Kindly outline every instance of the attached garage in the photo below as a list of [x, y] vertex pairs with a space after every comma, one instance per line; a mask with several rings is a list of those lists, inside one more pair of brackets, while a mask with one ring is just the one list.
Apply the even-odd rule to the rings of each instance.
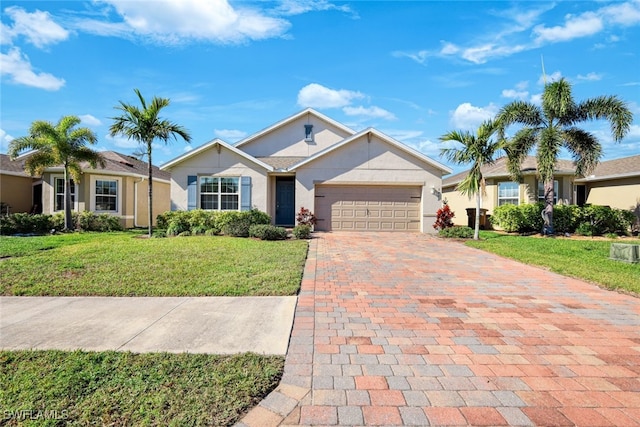
[[380, 186], [358, 185], [315, 185], [315, 211], [318, 221], [316, 228], [321, 231], [389, 231], [420, 232], [421, 226], [422, 186]]

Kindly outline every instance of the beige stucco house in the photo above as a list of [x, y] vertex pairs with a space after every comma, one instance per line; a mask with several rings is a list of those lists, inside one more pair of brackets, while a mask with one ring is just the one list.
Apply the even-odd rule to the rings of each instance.
[[312, 109], [307, 109], [270, 126], [232, 146], [218, 138], [164, 164], [161, 169], [171, 173], [171, 210], [207, 209], [218, 210], [244, 210], [256, 208], [271, 215], [274, 225], [294, 227], [296, 213], [303, 207], [311, 210], [318, 219], [316, 230], [331, 231], [343, 230], [348, 231], [362, 230], [431, 232], [436, 212], [442, 203], [438, 193], [443, 175], [452, 172], [448, 167], [372, 128], [357, 132]]
[[[119, 217], [122, 225], [127, 228], [148, 226], [148, 217], [147, 164], [130, 156], [111, 151], [101, 152], [105, 160], [105, 168], [92, 169], [89, 165], [82, 165], [82, 180], [72, 185], [72, 209], [77, 212], [90, 211], [100, 214], [105, 213]], [[31, 177], [24, 172], [24, 160], [30, 154], [26, 154], [11, 161], [8, 156], [2, 154], [0, 168], [0, 201], [9, 205], [11, 213], [26, 212], [51, 214], [63, 211], [64, 189], [64, 173], [62, 167], [47, 168], [41, 177]], [[154, 212], [160, 213], [170, 209], [170, 175], [154, 166], [153, 206]]]
[[[640, 156], [632, 156], [619, 159], [601, 162], [590, 176], [584, 178], [576, 177], [574, 163], [569, 160], [558, 160], [554, 171], [556, 203], [582, 205], [586, 204], [603, 205], [624, 209], [635, 210], [640, 202]], [[506, 164], [506, 157], [499, 158], [494, 164], [482, 167], [482, 171], [486, 181], [486, 194], [482, 201], [482, 208], [487, 210], [486, 214], [490, 216], [496, 207], [506, 203], [514, 204], [533, 203], [543, 200], [543, 184], [537, 176], [537, 163], [535, 157], [528, 156], [522, 164], [523, 183], [514, 182], [509, 176]], [[443, 179], [442, 194], [455, 214], [454, 221], [455, 225], [469, 225], [467, 210], [476, 207], [475, 199], [470, 200], [458, 192], [455, 187], [468, 175], [468, 170]]]

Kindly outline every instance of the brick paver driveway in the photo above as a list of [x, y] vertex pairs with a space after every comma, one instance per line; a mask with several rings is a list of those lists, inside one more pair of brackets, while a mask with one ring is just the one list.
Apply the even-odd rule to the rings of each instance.
[[326, 233], [312, 240], [281, 386], [241, 421], [246, 425], [534, 425], [627, 426], [640, 425], [640, 299], [605, 290], [578, 280], [572, 279], [449, 242], [418, 234], [348, 233]]

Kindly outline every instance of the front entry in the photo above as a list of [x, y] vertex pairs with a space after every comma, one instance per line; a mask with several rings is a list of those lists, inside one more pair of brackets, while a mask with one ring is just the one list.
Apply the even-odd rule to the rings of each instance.
[[276, 198], [275, 223], [279, 226], [295, 226], [295, 182], [294, 177], [276, 177]]

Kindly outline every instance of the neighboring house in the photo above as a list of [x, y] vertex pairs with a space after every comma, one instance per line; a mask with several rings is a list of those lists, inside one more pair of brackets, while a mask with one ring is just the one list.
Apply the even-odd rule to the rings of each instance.
[[[107, 213], [119, 217], [122, 225], [127, 228], [148, 226], [148, 205], [147, 164], [133, 157], [111, 151], [101, 152], [105, 160], [105, 167], [94, 169], [87, 164], [82, 164], [82, 180], [78, 183], [72, 183], [72, 209], [77, 212], [90, 211], [100, 214]], [[63, 211], [64, 195], [64, 174], [62, 166], [47, 168], [41, 177], [33, 178], [24, 172], [24, 160], [29, 154], [25, 154], [12, 161], [5, 155], [1, 158], [2, 162], [1, 174], [2, 186], [1, 201], [12, 206], [11, 212], [38, 212], [49, 214]], [[158, 214], [170, 210], [170, 174], [154, 166], [153, 209]], [[23, 179], [28, 178], [29, 186], [20, 180], [21, 186], [11, 186], [17, 178]], [[20, 204], [13, 200], [21, 200]], [[27, 206], [26, 200], [30, 201]]]
[[583, 178], [575, 179], [576, 191], [576, 204], [587, 203], [597, 205], [606, 205], [613, 208], [626, 209], [636, 211], [640, 216], [640, 155], [601, 162], [589, 176]]
[[328, 231], [347, 230], [365, 230], [431, 232], [436, 212], [441, 204], [438, 191], [443, 175], [452, 172], [449, 168], [373, 128], [356, 132], [312, 109], [306, 109], [267, 128], [231, 146], [218, 138], [166, 163], [160, 169], [171, 172], [171, 210], [205, 209], [210, 210], [247, 210], [253, 208], [268, 212], [276, 226], [295, 226], [295, 215], [302, 207], [310, 209], [318, 219], [316, 230]]
[[[554, 175], [554, 184], [556, 203], [569, 204], [594, 204], [632, 210], [640, 201], [640, 155], [620, 159], [601, 162], [590, 176], [585, 178], [576, 177], [574, 163], [570, 160], [557, 160]], [[506, 157], [500, 157], [493, 165], [483, 166], [482, 171], [486, 181], [486, 194], [483, 198], [482, 208], [487, 209], [486, 215], [491, 215], [496, 207], [505, 204], [515, 204], [532, 203], [544, 200], [543, 184], [537, 176], [537, 163], [535, 157], [528, 156], [522, 164], [523, 183], [512, 182], [507, 170]], [[475, 208], [475, 199], [470, 200], [456, 190], [456, 186], [469, 172], [465, 171], [451, 176], [443, 180], [442, 192], [455, 216], [453, 220], [456, 225], [468, 225], [469, 221], [466, 209]]]
[[21, 212], [31, 212], [34, 207], [38, 210], [38, 205], [42, 206], [40, 200], [37, 196], [41, 193], [42, 185], [38, 186], [38, 180], [28, 175], [24, 170], [24, 159], [18, 159], [13, 162], [7, 154], [0, 154], [0, 203], [2, 203], [2, 210], [1, 214]]

